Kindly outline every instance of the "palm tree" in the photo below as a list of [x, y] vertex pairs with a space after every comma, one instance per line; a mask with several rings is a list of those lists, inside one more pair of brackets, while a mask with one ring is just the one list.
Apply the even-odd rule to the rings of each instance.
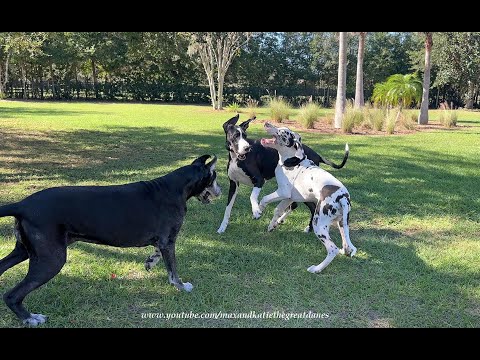
[[432, 32], [424, 32], [425, 36], [425, 66], [423, 84], [423, 89], [421, 106], [420, 111], [418, 118], [418, 124], [428, 124], [428, 114], [429, 96], [430, 78], [431, 62], [430, 58], [432, 45], [433, 45]]
[[338, 76], [337, 95], [336, 102], [335, 117], [334, 124], [335, 128], [341, 128], [346, 101], [346, 59], [347, 37], [347, 32], [339, 32], [339, 57]]
[[363, 69], [364, 55], [366, 32], [358, 32], [359, 40], [358, 48], [357, 63], [356, 81], [355, 102], [354, 107], [357, 108], [363, 107], [364, 105]]
[[388, 106], [395, 106], [399, 105], [401, 108], [410, 106], [419, 102], [422, 95], [422, 83], [417, 74], [415, 73], [405, 75], [399, 74], [391, 75], [386, 82], [375, 84], [374, 91], [372, 97], [375, 103]]

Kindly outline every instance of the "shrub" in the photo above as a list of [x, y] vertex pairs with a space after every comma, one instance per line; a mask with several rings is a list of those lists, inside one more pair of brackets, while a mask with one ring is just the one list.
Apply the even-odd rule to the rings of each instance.
[[259, 102], [258, 100], [252, 99], [250, 96], [249, 99], [246, 100], [247, 113], [248, 113], [249, 118], [253, 118], [257, 114], [257, 110]]
[[240, 106], [237, 102], [233, 102], [225, 107], [228, 112], [234, 112], [239, 113], [240, 111]]
[[449, 128], [456, 126], [458, 118], [458, 113], [454, 110], [445, 109], [441, 111], [439, 118], [440, 123], [445, 126]]
[[347, 133], [351, 133], [354, 127], [357, 126], [361, 125], [364, 120], [364, 114], [362, 110], [360, 109], [354, 109], [353, 106], [352, 102], [348, 101], [346, 106], [342, 123], [342, 128], [343, 132]]
[[278, 122], [289, 119], [290, 113], [290, 107], [287, 101], [281, 98], [272, 98], [269, 103], [271, 119]]
[[414, 130], [416, 127], [418, 116], [418, 112], [414, 111], [402, 111], [400, 118], [399, 118], [401, 126], [408, 130]]
[[321, 114], [321, 108], [318, 104], [313, 102], [310, 102], [306, 104], [301, 106], [299, 114], [299, 118], [304, 127], [311, 129], [314, 128], [314, 123], [320, 118]]
[[398, 120], [401, 115], [401, 111], [397, 108], [393, 108], [388, 111], [385, 123], [386, 131], [387, 134], [393, 134]]
[[363, 124], [366, 128], [370, 128], [375, 130], [377, 131], [381, 131], [383, 127], [385, 116], [385, 110], [383, 109], [378, 108], [369, 106], [365, 106], [363, 110], [364, 120]]

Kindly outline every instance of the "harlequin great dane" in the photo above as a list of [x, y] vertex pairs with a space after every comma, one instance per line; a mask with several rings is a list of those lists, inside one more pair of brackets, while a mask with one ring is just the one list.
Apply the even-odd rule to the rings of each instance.
[[189, 282], [183, 283], [179, 277], [176, 269], [175, 242], [185, 217], [187, 200], [192, 197], [196, 197], [203, 203], [208, 203], [222, 192], [216, 182], [216, 156], [211, 162], [205, 163], [210, 155], [203, 155], [187, 166], [182, 167], [164, 176], [152, 180], [112, 186], [70, 186], [51, 188], [37, 192], [19, 202], [0, 207], [0, 217], [14, 216], [16, 243], [14, 250], [7, 256], [0, 260], [0, 275], [10, 268], [25, 260], [30, 259], [28, 273], [22, 281], [4, 295], [4, 299], [7, 305], [25, 325], [34, 326], [46, 322], [45, 315], [30, 313], [22, 304], [24, 298], [31, 292], [51, 279], [60, 272], [66, 261], [68, 245], [78, 240], [117, 247], [142, 247], [150, 245], [155, 246], [155, 253], [146, 259], [145, 266], [148, 271], [163, 257], [170, 284], [180, 290], [191, 291], [193, 287]]
[[[339, 252], [347, 255], [354, 256], [357, 250], [350, 240], [349, 233], [350, 194], [345, 186], [331, 174], [315, 165], [312, 161], [306, 158], [300, 136], [286, 127], [277, 128], [266, 122], [265, 127], [268, 134], [273, 136], [269, 139], [260, 139], [263, 146], [276, 149], [279, 154], [279, 161], [275, 171], [278, 188], [274, 193], [264, 196], [259, 205], [262, 211], [269, 202], [281, 201], [275, 210], [274, 215], [267, 230], [271, 231], [278, 225], [282, 215], [292, 202], [316, 202], [316, 207], [313, 222], [313, 231], [327, 249], [327, 256], [323, 262], [318, 265], [313, 265], [308, 268], [308, 272], [319, 273], [328, 265]], [[330, 224], [336, 220], [338, 225], [342, 239], [342, 250], [338, 249], [329, 236]], [[348, 152], [348, 143], [346, 148]]]
[[[239, 114], [222, 124], [226, 137], [226, 141], [225, 146], [229, 153], [227, 171], [230, 182], [228, 198], [223, 220], [217, 232], [222, 234], [226, 230], [240, 184], [250, 186], [254, 186], [250, 196], [253, 218], [257, 219], [262, 215], [258, 203], [258, 196], [265, 182], [275, 176], [275, 171], [278, 161], [278, 152], [273, 148], [267, 148], [262, 146], [259, 140], [252, 140], [248, 138], [246, 131], [254, 117], [243, 122], [239, 125], [236, 125], [239, 119]], [[337, 169], [343, 168], [348, 158], [349, 153], [346, 150], [342, 163], [338, 165], [324, 158], [307, 146], [303, 145], [306, 156], [317, 165], [323, 163]], [[312, 230], [312, 221], [315, 209], [315, 203], [306, 203], [310, 210], [311, 214], [309, 225], [304, 229], [307, 232]], [[292, 203], [283, 216], [282, 220], [294, 209], [299, 205]]]

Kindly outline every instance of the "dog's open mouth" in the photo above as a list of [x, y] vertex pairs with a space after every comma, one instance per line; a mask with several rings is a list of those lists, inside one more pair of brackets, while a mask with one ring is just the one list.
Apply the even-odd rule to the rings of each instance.
[[211, 201], [211, 195], [209, 191], [205, 191], [197, 197], [199, 201], [200, 201], [204, 204], [209, 204]]
[[267, 146], [276, 144], [276, 139], [277, 138], [273, 137], [269, 139], [265, 138], [263, 138], [261, 139], [261, 143], [263, 146]]

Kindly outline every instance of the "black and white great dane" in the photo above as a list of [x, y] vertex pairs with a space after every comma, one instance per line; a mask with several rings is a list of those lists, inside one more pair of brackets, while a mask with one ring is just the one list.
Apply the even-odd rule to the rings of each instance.
[[[254, 186], [250, 196], [253, 218], [258, 219], [261, 215], [261, 210], [258, 203], [259, 194], [265, 182], [275, 176], [275, 169], [278, 163], [279, 156], [277, 150], [272, 148], [267, 148], [261, 145], [260, 141], [248, 139], [246, 131], [251, 121], [255, 120], [255, 117], [247, 120], [238, 125], [239, 114], [222, 124], [226, 137], [226, 141], [225, 146], [229, 153], [227, 171], [230, 182], [228, 198], [223, 220], [217, 231], [219, 233], [224, 233], [228, 225], [231, 213], [240, 183], [249, 186]], [[306, 156], [317, 165], [323, 163], [337, 169], [343, 168], [348, 158], [349, 153], [347, 148], [342, 163], [338, 165], [324, 158], [307, 146], [303, 145]], [[312, 221], [315, 210], [316, 203], [311, 202], [304, 203], [309, 207], [311, 214], [309, 225], [304, 229], [307, 232], [312, 230]], [[282, 222], [290, 211], [298, 206], [293, 202], [282, 218]]]
[[[309, 267], [308, 272], [319, 273], [328, 265], [339, 252], [346, 255], [354, 256], [357, 250], [350, 240], [349, 231], [349, 215], [351, 208], [350, 195], [346, 187], [332, 175], [319, 167], [306, 157], [300, 136], [296, 133], [285, 127], [278, 128], [266, 122], [265, 127], [268, 134], [273, 136], [269, 139], [260, 139], [263, 146], [276, 149], [279, 154], [279, 160], [275, 172], [278, 187], [276, 191], [262, 198], [259, 205], [261, 211], [268, 203], [281, 201], [276, 210], [267, 230], [271, 231], [280, 224], [279, 220], [286, 209], [294, 202], [316, 202], [316, 207], [313, 222], [313, 231], [327, 249], [327, 256], [323, 262]], [[329, 236], [330, 224], [336, 220], [342, 239], [342, 250], [338, 249]]]
[[30, 313], [22, 304], [24, 298], [31, 292], [51, 279], [60, 272], [66, 261], [68, 245], [78, 240], [88, 242], [119, 247], [142, 247], [150, 245], [155, 246], [155, 253], [147, 258], [144, 266], [148, 271], [163, 257], [170, 284], [180, 290], [191, 291], [193, 287], [190, 283], [181, 281], [176, 271], [175, 242], [185, 217], [187, 200], [192, 197], [196, 197], [203, 203], [208, 203], [222, 192], [216, 182], [216, 157], [208, 163], [206, 162], [210, 155], [203, 155], [187, 166], [182, 167], [164, 176], [152, 180], [112, 186], [70, 186], [51, 188], [37, 192], [19, 202], [0, 207], [0, 217], [14, 216], [16, 243], [14, 250], [7, 256], [0, 260], [0, 275], [10, 268], [23, 261], [29, 259], [29, 268], [26, 277], [12, 289], [4, 295], [5, 303], [25, 325], [34, 326], [46, 322], [45, 315]]

